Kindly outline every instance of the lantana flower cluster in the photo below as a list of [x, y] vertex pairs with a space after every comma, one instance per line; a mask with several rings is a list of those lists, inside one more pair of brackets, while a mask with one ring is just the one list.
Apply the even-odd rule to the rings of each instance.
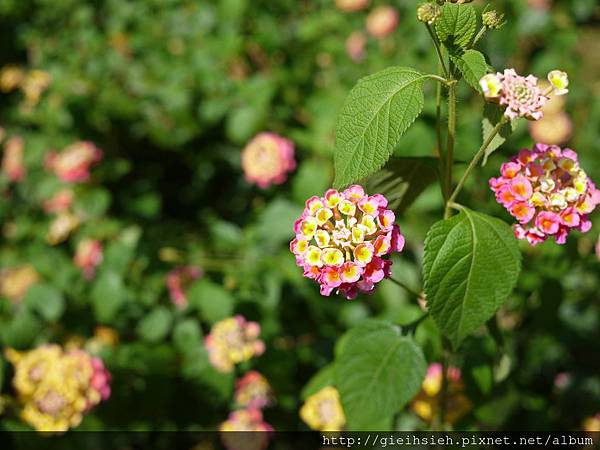
[[233, 371], [235, 365], [251, 359], [252, 357], [259, 356], [264, 352], [265, 348], [264, 342], [259, 339], [260, 331], [260, 325], [256, 322], [248, 321], [241, 315], [227, 318], [214, 324], [209, 335], [205, 336], [205, 346], [209, 354], [209, 359], [211, 363], [218, 371], [226, 373]]
[[19, 302], [23, 299], [30, 287], [40, 281], [40, 277], [38, 273], [31, 264], [25, 264], [20, 266], [9, 268], [4, 268], [0, 270], [0, 296], [4, 297], [15, 303]]
[[519, 239], [527, 239], [532, 246], [543, 242], [549, 237], [553, 237], [560, 244], [564, 244], [570, 231], [575, 230], [586, 232], [592, 227], [588, 216], [600, 202], [600, 192], [579, 165], [577, 153], [570, 149], [538, 143], [530, 150], [524, 149], [509, 162], [502, 165], [500, 177], [490, 179], [490, 186], [495, 193], [497, 201], [504, 206], [519, 223], [514, 226], [515, 234]]
[[263, 132], [254, 137], [245, 147], [242, 151], [242, 168], [246, 178], [249, 183], [255, 183], [261, 188], [265, 189], [271, 185], [284, 183], [287, 179], [288, 173], [292, 172], [296, 167], [296, 163], [294, 157], [294, 146], [293, 142], [274, 133], [267, 132]]
[[13, 382], [21, 408], [21, 416], [23, 420], [39, 431], [63, 432], [80, 424], [84, 414], [110, 396], [110, 375], [101, 360], [80, 349], [64, 351], [59, 345], [47, 344], [26, 352], [20, 352], [10, 349], [6, 353], [7, 359], [16, 367]]
[[180, 308], [187, 306], [187, 297], [185, 291], [190, 285], [194, 281], [202, 277], [203, 273], [202, 268], [195, 266], [183, 266], [173, 269], [168, 273], [166, 282], [170, 297], [173, 304]]
[[526, 77], [520, 75], [513, 69], [505, 69], [503, 73], [489, 74], [484, 76], [480, 81], [480, 85], [487, 100], [497, 103], [506, 107], [504, 114], [511, 119], [522, 117], [532, 120], [540, 120], [543, 116], [542, 109], [548, 100], [547, 96], [538, 86], [538, 78], [530, 74]]
[[76, 252], [74, 256], [74, 264], [81, 269], [86, 279], [91, 280], [95, 275], [96, 269], [101, 263], [103, 259], [103, 248], [102, 244], [99, 240], [91, 239], [84, 239], [77, 245]]
[[263, 450], [267, 448], [269, 443], [269, 433], [273, 431], [272, 426], [264, 421], [261, 409], [240, 409], [231, 412], [227, 420], [222, 423], [219, 428], [222, 442], [225, 447], [229, 450], [236, 450], [240, 449], [249, 450]]
[[92, 143], [87, 141], [78, 141], [68, 146], [60, 152], [49, 152], [46, 157], [46, 168], [55, 173], [58, 178], [67, 183], [79, 183], [88, 181], [90, 177], [90, 168], [102, 160], [103, 152]]
[[15, 136], [10, 138], [5, 142], [2, 163], [2, 171], [11, 182], [20, 182], [26, 177], [26, 169], [24, 161], [24, 141], [20, 136]]
[[314, 394], [308, 397], [300, 410], [300, 416], [305, 423], [313, 430], [333, 432], [341, 431], [345, 425], [346, 421], [339, 394], [336, 388], [332, 386], [326, 386]]
[[[413, 400], [411, 404], [411, 408], [420, 418], [429, 423], [435, 419], [442, 405], [442, 390], [443, 366], [439, 363], [432, 363], [428, 368], [426, 376], [422, 384], [421, 390]], [[472, 404], [464, 394], [465, 388], [460, 369], [449, 365], [446, 372], [448, 385], [447, 389], [445, 411], [445, 420], [450, 424], [454, 424], [472, 408]]]
[[236, 381], [234, 399], [236, 405], [242, 408], [258, 409], [262, 409], [272, 404], [273, 398], [271, 386], [265, 377], [257, 371], [252, 370]]
[[393, 263], [387, 258], [391, 253], [402, 251], [405, 241], [398, 225], [394, 224], [395, 214], [387, 208], [388, 203], [386, 198], [379, 194], [368, 196], [361, 186], [354, 185], [342, 192], [332, 189], [328, 190], [323, 197], [314, 196], [307, 200], [302, 216], [296, 222], [294, 228], [297, 237], [290, 242], [290, 248], [296, 258], [297, 265], [304, 268], [304, 276], [319, 282], [321, 294], [328, 297], [334, 289], [342, 293], [349, 299], [354, 299], [359, 292], [370, 293], [378, 282], [391, 276], [390, 268]]

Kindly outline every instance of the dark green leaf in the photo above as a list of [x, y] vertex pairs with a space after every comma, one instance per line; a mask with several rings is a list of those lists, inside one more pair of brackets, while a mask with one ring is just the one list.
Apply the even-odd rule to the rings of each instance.
[[392, 154], [401, 137], [420, 113], [424, 104], [422, 88], [424, 76], [414, 69], [405, 67], [392, 67], [361, 79], [351, 91], [343, 106], [338, 118], [336, 130], [335, 175], [334, 186], [342, 187], [370, 175], [382, 167]]
[[459, 214], [449, 219], [438, 222], [429, 230], [425, 242], [424, 267], [425, 291], [429, 310], [437, 325], [457, 348], [463, 339], [487, 321], [506, 300], [516, 284], [521, 266], [521, 259], [516, 239], [510, 227], [501, 220], [463, 208]]
[[339, 390], [347, 421], [348, 428], [354, 430], [365, 430], [378, 428], [384, 418], [389, 418], [399, 411], [419, 390], [426, 370], [426, 362], [421, 350], [410, 337], [402, 336], [398, 327], [384, 321], [370, 321], [353, 329], [348, 334], [338, 352], [335, 363], [335, 384]]
[[435, 24], [437, 34], [440, 40], [451, 50], [457, 47], [466, 48], [473, 38], [477, 24], [477, 16], [474, 8], [469, 5], [461, 5], [449, 3], [445, 3], [442, 8], [441, 14]]
[[170, 329], [173, 317], [171, 311], [165, 307], [158, 307], [152, 311], [139, 322], [137, 329], [138, 334], [145, 340], [149, 342], [157, 342], [161, 340], [166, 336]]
[[477, 91], [481, 93], [481, 88], [478, 81], [487, 73], [487, 67], [488, 67], [483, 54], [476, 50], [470, 49], [467, 50], [459, 56], [451, 56], [452, 62], [457, 66], [466, 82]]
[[62, 315], [65, 308], [65, 301], [61, 292], [52, 285], [44, 284], [36, 284], [29, 289], [24, 300], [25, 305], [32, 311], [36, 311], [44, 318], [49, 321], [58, 320]]

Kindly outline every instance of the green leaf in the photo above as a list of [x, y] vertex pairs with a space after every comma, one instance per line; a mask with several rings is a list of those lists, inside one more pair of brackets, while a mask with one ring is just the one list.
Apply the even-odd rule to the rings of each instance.
[[392, 67], [361, 79], [351, 91], [340, 112], [336, 127], [335, 178], [334, 185], [339, 188], [370, 175], [382, 167], [392, 154], [401, 137], [422, 111], [424, 103], [422, 88], [424, 76], [414, 69], [405, 67]]
[[190, 307], [199, 309], [202, 319], [210, 323], [216, 322], [230, 316], [233, 312], [234, 300], [233, 296], [225, 289], [207, 279], [203, 279], [194, 283], [188, 290], [187, 294]]
[[114, 317], [126, 300], [127, 291], [120, 276], [113, 272], [103, 270], [94, 283], [90, 295], [94, 310], [95, 315], [98, 321], [104, 323], [108, 323], [112, 321]]
[[429, 311], [439, 328], [451, 341], [456, 349], [463, 339], [487, 321], [505, 301], [516, 285], [521, 265], [521, 259], [516, 239], [510, 227], [501, 220], [463, 208], [459, 214], [449, 219], [437, 222], [428, 232], [425, 242], [424, 267], [425, 291]]
[[53, 321], [59, 319], [63, 314], [65, 307], [65, 301], [61, 292], [52, 285], [44, 284], [36, 284], [29, 289], [24, 300], [25, 305], [32, 311], [38, 312], [42, 317], [49, 321]]
[[347, 335], [336, 357], [335, 366], [335, 384], [339, 390], [349, 430], [374, 430], [382, 423], [382, 419], [389, 418], [399, 411], [419, 390], [426, 371], [426, 362], [421, 350], [410, 337], [402, 336], [399, 328], [387, 322], [371, 320], [351, 330]]
[[141, 229], [135, 226], [131, 226], [122, 231], [118, 238], [113, 242], [108, 245], [104, 253], [103, 263], [102, 267], [113, 272], [123, 274], [127, 269], [134, 257], [137, 244], [141, 235]]
[[428, 186], [438, 179], [437, 167], [438, 163], [438, 158], [428, 157], [412, 157], [410, 158], [394, 158], [389, 161], [382, 170], [370, 177], [366, 184], [366, 190], [371, 194], [379, 193], [385, 195], [389, 202], [389, 207], [400, 214], [404, 212]]
[[42, 323], [32, 314], [28, 310], [23, 309], [16, 315], [7, 324], [3, 324], [1, 331], [3, 343], [5, 346], [12, 347], [18, 350], [24, 349], [30, 346], [42, 331]]
[[335, 382], [335, 366], [333, 363], [327, 365], [323, 367], [315, 374], [311, 378], [302, 390], [301, 394], [301, 398], [304, 400], [317, 392], [325, 387], [330, 386], [334, 386]]
[[487, 73], [487, 67], [488, 67], [483, 54], [477, 50], [469, 49], [459, 56], [450, 56], [455, 65], [458, 67], [466, 82], [478, 92], [482, 92], [479, 83], [480, 79]]
[[137, 329], [138, 334], [145, 340], [149, 342], [157, 342], [161, 340], [166, 336], [170, 329], [173, 317], [171, 311], [165, 307], [158, 307], [145, 316], [138, 324]]
[[173, 341], [176, 348], [181, 352], [185, 354], [189, 354], [194, 351], [194, 349], [202, 347], [202, 333], [197, 321], [193, 319], [186, 319], [175, 326], [173, 333]]
[[477, 24], [477, 16], [474, 8], [469, 5], [461, 5], [449, 3], [445, 3], [442, 8], [441, 14], [435, 24], [436, 31], [439, 38], [451, 52], [457, 47], [464, 48], [470, 43], [474, 35]]
[[[482, 138], [484, 142], [487, 139], [497, 124], [501, 119], [503, 115], [502, 109], [496, 105], [492, 104], [486, 103], [484, 107], [484, 116], [482, 122]], [[510, 126], [506, 124], [501, 128], [499, 132], [492, 140], [490, 144], [485, 151], [482, 164], [483, 165], [487, 164], [488, 157], [505, 142], [514, 130], [516, 124], [516, 120], [510, 120]]]

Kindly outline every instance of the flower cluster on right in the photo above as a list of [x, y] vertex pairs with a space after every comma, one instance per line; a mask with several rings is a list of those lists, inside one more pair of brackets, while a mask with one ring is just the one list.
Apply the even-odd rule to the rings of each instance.
[[592, 227], [588, 216], [600, 202], [600, 192], [579, 164], [577, 153], [570, 149], [538, 143], [530, 150], [524, 149], [509, 162], [502, 165], [500, 177], [490, 179], [490, 186], [495, 193], [498, 202], [504, 206], [519, 223], [513, 226], [518, 239], [527, 239], [530, 244], [535, 245], [545, 241], [548, 237], [552, 237], [560, 244], [564, 244], [571, 230], [586, 232]]

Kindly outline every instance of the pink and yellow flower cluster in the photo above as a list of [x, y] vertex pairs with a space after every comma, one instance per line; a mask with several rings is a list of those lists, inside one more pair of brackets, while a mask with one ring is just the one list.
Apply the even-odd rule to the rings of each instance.
[[256, 371], [252, 370], [236, 381], [234, 399], [236, 405], [242, 408], [262, 409], [270, 405], [273, 400], [271, 387], [267, 380], [263, 375]]
[[[440, 410], [442, 403], [443, 366], [438, 363], [432, 363], [428, 368], [426, 376], [422, 384], [421, 390], [413, 400], [411, 404], [411, 410], [427, 423], [433, 421]], [[472, 404], [464, 394], [465, 387], [462, 378], [460, 369], [450, 366], [446, 370], [447, 378], [447, 390], [445, 410], [445, 420], [450, 424], [454, 424], [472, 408]]]
[[[227, 420], [220, 425], [221, 437], [226, 448], [230, 450], [246, 449], [251, 450], [260, 450], [268, 447], [269, 435], [265, 433], [273, 431], [272, 426], [263, 420], [262, 409], [271, 405], [273, 400], [271, 387], [266, 378], [256, 371], [250, 371], [236, 381], [236, 388], [234, 396], [235, 405], [238, 409], [231, 412]], [[263, 433], [227, 433], [230, 432], [251, 432], [256, 431]]]
[[21, 408], [21, 418], [38, 431], [63, 432], [79, 425], [85, 413], [102, 401], [110, 397], [110, 375], [101, 360], [80, 349], [65, 351], [59, 345], [47, 344], [26, 352], [20, 352], [10, 349], [6, 351], [7, 358], [15, 367], [13, 382]]
[[600, 192], [579, 165], [578, 156], [573, 150], [539, 143], [530, 150], [524, 149], [509, 162], [502, 165], [500, 177], [490, 179], [490, 186], [495, 193], [497, 201], [504, 206], [519, 223], [514, 226], [515, 234], [519, 239], [527, 239], [532, 246], [543, 242], [549, 237], [553, 237], [559, 245], [565, 243], [568, 235], [574, 229], [585, 233], [592, 227], [588, 216], [600, 202]]
[[314, 394], [308, 397], [300, 410], [300, 416], [305, 423], [313, 430], [333, 432], [341, 431], [345, 425], [346, 421], [338, 390], [332, 386], [326, 386]]
[[260, 325], [256, 322], [248, 321], [243, 317], [238, 315], [236, 316], [227, 318], [214, 324], [209, 335], [205, 336], [205, 346], [209, 354], [209, 359], [211, 363], [218, 371], [226, 373], [233, 371], [235, 365], [251, 359], [252, 357], [261, 355], [265, 351], [265, 346], [263, 341], [259, 339], [260, 331]]
[[378, 282], [391, 276], [389, 254], [402, 251], [405, 241], [395, 220], [395, 214], [387, 208], [388, 203], [386, 198], [379, 194], [368, 196], [361, 186], [354, 185], [342, 192], [332, 189], [328, 190], [323, 197], [314, 196], [307, 200], [302, 216], [296, 222], [294, 228], [297, 237], [290, 242], [290, 248], [296, 258], [296, 264], [304, 269], [304, 276], [314, 280], [320, 284], [322, 295], [329, 296], [334, 289], [342, 293], [349, 299], [354, 299], [359, 292], [370, 293]]
[[173, 304], [180, 308], [187, 306], [187, 297], [185, 291], [190, 285], [194, 281], [202, 277], [203, 273], [202, 268], [195, 266], [183, 266], [173, 269], [168, 273], [166, 282], [170, 297]]
[[100, 241], [92, 239], [83, 239], [77, 246], [76, 252], [74, 256], [74, 264], [81, 269], [85, 278], [89, 280], [93, 278], [95, 275], [96, 268], [101, 264], [103, 257], [103, 247]]
[[549, 99], [541, 89], [537, 85], [538, 81], [537, 77], [530, 75], [524, 77], [520, 75], [513, 69], [507, 69], [502, 72], [485, 75], [480, 81], [480, 85], [486, 99], [492, 102], [498, 103], [506, 107], [504, 115], [511, 119], [519, 117], [524, 117], [530, 120], [540, 120], [543, 116], [542, 109]]
[[294, 146], [291, 141], [273, 133], [267, 132], [263, 132], [254, 137], [245, 147], [242, 152], [242, 168], [248, 182], [257, 184], [259, 187], [264, 189], [274, 184], [281, 184], [285, 182], [289, 173], [295, 169], [296, 165], [294, 157]]
[[103, 152], [92, 143], [87, 141], [79, 141], [70, 145], [59, 153], [50, 151], [46, 157], [46, 168], [55, 173], [58, 178], [65, 182], [72, 183], [79, 183], [88, 181], [90, 177], [90, 168], [102, 160]]

